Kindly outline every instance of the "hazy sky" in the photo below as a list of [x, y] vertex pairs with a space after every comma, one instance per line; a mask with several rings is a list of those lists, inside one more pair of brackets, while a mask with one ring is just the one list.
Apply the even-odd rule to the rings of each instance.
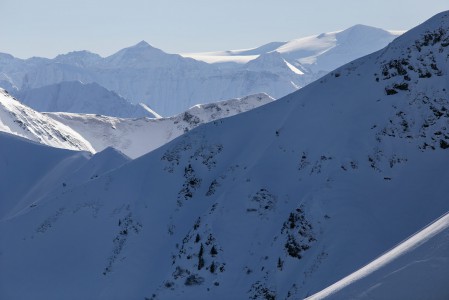
[[0, 52], [5, 52], [21, 58], [36, 56], [53, 57], [58, 54], [76, 50], [88, 50], [105, 56], [144, 40], [156, 47], [170, 53], [224, 50], [255, 47], [271, 41], [283, 41], [314, 34], [348, 28], [355, 24], [362, 24], [389, 29], [409, 29], [421, 23], [436, 13], [449, 9], [449, 0], [340, 0], [315, 0], [311, 1], [293, 0], [105, 0], [0, 0], [0, 25], [1, 31]]

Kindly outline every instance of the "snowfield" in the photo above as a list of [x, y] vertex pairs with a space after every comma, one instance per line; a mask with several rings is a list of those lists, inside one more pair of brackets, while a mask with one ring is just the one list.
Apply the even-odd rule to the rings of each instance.
[[311, 71], [316, 74], [324, 74], [331, 71], [336, 68], [353, 60], [376, 51], [386, 46], [397, 37], [404, 33], [403, 31], [384, 30], [377, 28], [364, 25], [356, 25], [345, 30], [326, 33], [292, 40], [285, 42], [274, 42], [252, 49], [197, 53], [187, 53], [181, 55], [210, 63], [217, 64], [232, 63], [243, 64], [253, 60], [264, 54], [276, 52], [296, 66]]

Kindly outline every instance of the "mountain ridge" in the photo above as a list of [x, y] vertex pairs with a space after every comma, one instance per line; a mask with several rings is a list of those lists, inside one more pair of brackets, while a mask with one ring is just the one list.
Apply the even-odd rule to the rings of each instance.
[[7, 91], [0, 89], [0, 131], [20, 136], [27, 139], [53, 147], [94, 152], [92, 146], [75, 131], [68, 127], [24, 105], [15, 98], [10, 95]]
[[72, 128], [89, 141], [97, 152], [104, 150], [106, 147], [113, 146], [127, 155], [132, 158], [136, 158], [159, 147], [190, 130], [205, 123], [214, 121], [253, 109], [259, 106], [275, 100], [267, 94], [257, 94], [237, 99], [225, 100], [221, 102], [195, 105], [188, 110], [178, 115], [166, 118], [151, 119], [149, 118], [125, 119], [105, 116], [73, 114], [65, 113], [46, 113], [47, 116]]

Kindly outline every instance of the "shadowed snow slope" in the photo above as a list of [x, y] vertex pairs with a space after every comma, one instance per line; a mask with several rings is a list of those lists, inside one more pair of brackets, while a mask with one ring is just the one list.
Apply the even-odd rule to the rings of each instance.
[[50, 118], [24, 105], [10, 95], [5, 91], [0, 88], [0, 131], [16, 135], [47, 145], [54, 147], [76, 150], [84, 150], [94, 152], [89, 142], [84, 139], [75, 131], [65, 125]]
[[109, 148], [94, 155], [84, 151], [73, 151], [49, 147], [11, 134], [0, 132], [0, 219], [6, 219], [37, 205], [40, 200], [51, 194], [58, 194], [85, 182], [94, 179], [111, 170], [131, 160], [115, 149]]
[[427, 299], [449, 299], [449, 291], [447, 280], [449, 276], [449, 213], [436, 221], [369, 264], [322, 291], [307, 299]]
[[48, 113], [46, 115], [74, 129], [90, 142], [96, 151], [101, 151], [107, 147], [111, 146], [121, 151], [132, 158], [136, 158], [157, 148], [190, 130], [202, 124], [244, 112], [275, 100], [266, 94], [257, 94], [238, 99], [227, 100], [215, 103], [196, 105], [185, 112], [176, 116], [167, 118], [151, 119], [147, 118], [133, 119], [125, 119], [103, 116], [60, 113]]
[[97, 114], [125, 118], [134, 118], [143, 117], [156, 118], [160, 116], [143, 105], [137, 105], [129, 102], [115, 93], [104, 88], [96, 83], [84, 84], [78, 81], [65, 82], [28, 90], [20, 93], [16, 93], [17, 98], [23, 103], [40, 112], [62, 112], [92, 114]]
[[[22, 199], [48, 174], [53, 172], [57, 178], [67, 171], [74, 168], [88, 160], [89, 154], [86, 152], [77, 152], [49, 147], [8, 133], [0, 132], [0, 220], [18, 206], [17, 210], [31, 204], [34, 200], [29, 203], [23, 203]], [[34, 189], [33, 198], [38, 198], [48, 191], [43, 190], [39, 192]]]
[[44, 198], [32, 208], [0, 223], [0, 290], [2, 298], [89, 299], [301, 299], [316, 293], [372, 261], [449, 210], [448, 195], [449, 103], [447, 89], [449, 62], [449, 13], [445, 12], [403, 35], [383, 50], [348, 64], [297, 92], [251, 111], [202, 125], [155, 150], [99, 177]]

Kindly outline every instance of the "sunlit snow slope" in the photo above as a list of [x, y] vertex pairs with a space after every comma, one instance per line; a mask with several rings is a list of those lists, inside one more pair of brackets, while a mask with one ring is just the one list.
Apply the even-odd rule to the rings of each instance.
[[265, 94], [258, 94], [236, 99], [227, 100], [215, 103], [197, 105], [182, 113], [173, 117], [156, 119], [152, 118], [124, 119], [105, 116], [59, 113], [48, 113], [46, 115], [72, 128], [82, 135], [85, 139], [89, 141], [96, 151], [101, 151], [108, 147], [113, 147], [121, 151], [132, 158], [136, 158], [157, 148], [163, 145], [186, 132], [202, 124], [247, 111], [268, 103], [275, 99]]
[[0, 88], [0, 131], [16, 135], [44, 144], [55, 147], [77, 150], [84, 150], [94, 152], [92, 146], [75, 131], [65, 125], [50, 118], [24, 105], [10, 95], [4, 90]]
[[317, 74], [326, 73], [340, 66], [353, 60], [378, 50], [384, 47], [403, 32], [399, 31], [389, 31], [364, 25], [356, 25], [345, 30], [326, 33], [292, 40], [285, 42], [274, 42], [252, 49], [197, 53], [183, 54], [183, 56], [193, 58], [210, 63], [246, 63], [257, 58], [259, 56], [268, 53], [278, 52], [283, 57], [292, 63], [312, 71]]

